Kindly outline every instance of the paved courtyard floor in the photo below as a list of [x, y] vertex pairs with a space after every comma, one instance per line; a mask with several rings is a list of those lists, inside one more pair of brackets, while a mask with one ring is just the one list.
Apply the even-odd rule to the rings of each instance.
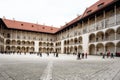
[[116, 57], [113, 59], [110, 58], [106, 59], [107, 58], [103, 59], [102, 58], [101, 56], [88, 56], [88, 58], [87, 59], [83, 59], [79, 60], [76, 59], [77, 57], [73, 55], [60, 54], [58, 58], [54, 57], [53, 54], [50, 54], [48, 57], [46, 54], [41, 57], [33, 54], [31, 55], [27, 54], [27, 55], [22, 54], [22, 55], [13, 54], [9, 55], [5, 54], [0, 54], [0, 80], [120, 80], [120, 58]]

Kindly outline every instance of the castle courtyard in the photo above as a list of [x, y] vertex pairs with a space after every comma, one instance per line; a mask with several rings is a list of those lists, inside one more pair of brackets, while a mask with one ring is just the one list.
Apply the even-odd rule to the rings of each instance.
[[71, 55], [63, 54], [59, 54], [59, 57], [55, 57], [54, 54], [50, 54], [48, 57], [46, 54], [43, 54], [42, 57], [36, 55], [38, 54], [20, 54], [9, 54], [11, 55], [5, 54], [0, 54], [0, 80], [120, 80], [120, 58], [116, 57], [113, 58], [115, 59], [109, 58], [107, 58], [103, 59], [102, 56], [100, 56], [88, 55], [87, 60], [86, 58], [84, 59], [77, 60], [77, 56], [75, 55], [69, 54]]

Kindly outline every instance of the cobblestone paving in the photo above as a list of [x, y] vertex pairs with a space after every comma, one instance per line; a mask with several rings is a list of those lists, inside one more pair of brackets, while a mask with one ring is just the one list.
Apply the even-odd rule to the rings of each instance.
[[48, 58], [45, 54], [42, 58], [36, 55], [0, 55], [0, 80], [120, 80], [120, 58], [110, 59], [102, 59], [102, 57], [98, 56], [88, 56], [88, 59], [76, 60], [76, 56], [70, 55], [59, 55], [58, 59], [51, 54]]

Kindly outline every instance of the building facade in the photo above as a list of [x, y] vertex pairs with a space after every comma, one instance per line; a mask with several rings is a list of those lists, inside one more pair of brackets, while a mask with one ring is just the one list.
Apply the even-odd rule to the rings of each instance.
[[75, 53], [82, 52], [94, 55], [99, 55], [102, 53], [106, 53], [104, 52], [109, 51], [112, 53], [120, 52], [120, 1], [118, 0], [100, 0], [88, 8], [86, 9], [84, 13], [68, 23], [67, 23], [63, 26], [61, 28], [57, 28], [48, 26], [35, 24], [17, 21], [14, 20], [0, 19], [0, 25], [1, 23], [0, 30], [0, 51], [4, 51], [27, 52], [40, 52], [44, 53], [49, 52], [68, 53]]

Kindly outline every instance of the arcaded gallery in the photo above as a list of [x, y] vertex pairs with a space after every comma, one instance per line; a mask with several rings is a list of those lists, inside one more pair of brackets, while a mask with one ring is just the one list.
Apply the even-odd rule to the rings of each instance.
[[106, 53], [104, 52], [109, 51], [112, 53], [120, 53], [120, 0], [99, 0], [99, 1], [95, 3], [85, 10], [84, 13], [78, 16], [73, 20], [58, 28], [51, 26], [42, 25], [37, 23], [32, 23], [14, 20], [10, 20], [5, 18], [6, 17], [0, 18], [0, 51], [2, 52], [6, 51], [7, 52], [19, 52], [23, 53], [36, 52], [46, 53], [48, 52], [50, 53], [55, 52], [63, 54], [65, 54], [69, 53], [69, 54], [81, 52], [82, 53], [87, 53], [91, 55], [99, 55], [102, 53]]

